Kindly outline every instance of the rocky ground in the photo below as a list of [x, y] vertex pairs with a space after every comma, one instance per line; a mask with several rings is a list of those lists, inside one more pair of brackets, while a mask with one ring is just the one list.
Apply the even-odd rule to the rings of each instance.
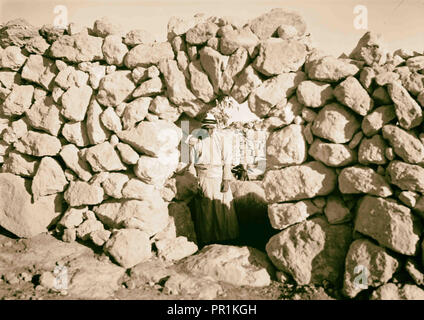
[[[165, 300], [170, 299], [181, 300], [199, 299], [215, 289], [189, 287], [197, 281], [195, 276], [179, 271], [179, 264], [172, 264], [156, 259], [127, 270], [112, 263], [107, 256], [94, 250], [83, 244], [77, 242], [65, 243], [46, 233], [31, 239], [18, 239], [3, 232], [0, 236], [0, 299], [7, 300], [13, 299], [36, 300], [98, 299]], [[216, 299], [225, 300], [237, 300], [324, 299], [333, 299], [338, 294], [329, 290], [325, 291], [323, 287], [307, 286], [296, 286], [292, 283], [283, 284], [274, 280], [268, 285], [263, 287], [237, 286], [220, 281], [213, 281], [214, 284], [220, 286]], [[71, 276], [68, 280], [68, 290], [59, 291], [54, 288], [51, 277], [46, 276], [58, 265], [66, 265]], [[166, 285], [170, 275], [179, 272], [189, 285], [185, 285], [186, 289], [173, 295], [171, 284]]]

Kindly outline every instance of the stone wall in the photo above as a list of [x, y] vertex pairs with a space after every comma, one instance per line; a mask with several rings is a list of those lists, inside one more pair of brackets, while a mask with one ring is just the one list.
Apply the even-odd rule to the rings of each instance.
[[403, 289], [386, 283], [400, 280], [423, 284], [421, 240], [424, 209], [424, 150], [422, 130], [424, 99], [424, 54], [401, 50], [391, 53], [386, 51], [380, 37], [367, 32], [348, 56], [332, 57], [311, 46], [304, 20], [297, 14], [275, 9], [241, 26], [223, 18], [198, 15], [190, 19], [172, 18], [168, 25], [168, 42], [158, 42], [145, 30], [126, 32], [105, 19], [97, 20], [92, 28], [81, 28], [71, 23], [65, 31], [49, 26], [37, 28], [20, 19], [3, 24], [0, 30], [1, 168], [0, 181], [0, 226], [19, 237], [31, 237], [51, 229], [66, 241], [89, 241], [102, 248], [119, 264], [127, 268], [147, 260], [154, 254], [168, 260], [178, 260], [197, 252], [196, 237], [187, 204], [195, 193], [196, 180], [186, 172], [180, 158], [181, 142], [186, 134], [181, 128], [182, 118], [195, 122], [215, 106], [215, 99], [230, 96], [239, 103], [247, 101], [251, 111], [261, 118], [260, 129], [268, 132], [266, 147], [266, 170], [262, 183], [272, 227], [281, 231], [269, 239], [266, 250], [280, 281], [290, 278], [300, 285], [330, 283], [343, 286], [344, 295], [354, 298], [365, 286], [357, 283], [358, 270], [365, 272], [368, 286], [377, 288], [372, 295], [378, 298], [390, 291]]

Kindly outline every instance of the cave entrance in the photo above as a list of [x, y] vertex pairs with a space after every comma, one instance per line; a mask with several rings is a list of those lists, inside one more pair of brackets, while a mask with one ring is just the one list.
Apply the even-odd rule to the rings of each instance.
[[[233, 98], [226, 96], [216, 100], [216, 106], [208, 111], [214, 115], [218, 122], [218, 129], [222, 131], [232, 146], [232, 167], [233, 179], [230, 184], [233, 197], [233, 202], [237, 216], [240, 232], [239, 238], [228, 242], [228, 244], [251, 246], [264, 251], [266, 243], [275, 232], [271, 225], [268, 217], [265, 193], [262, 187], [262, 179], [266, 169], [266, 142], [268, 134], [261, 119], [251, 112], [246, 102], [241, 104], [237, 103]], [[195, 225], [197, 225], [194, 200], [192, 200], [189, 205]]]

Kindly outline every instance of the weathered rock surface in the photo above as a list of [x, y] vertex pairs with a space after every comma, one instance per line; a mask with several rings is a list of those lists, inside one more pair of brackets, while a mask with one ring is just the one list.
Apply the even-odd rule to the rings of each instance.
[[270, 239], [266, 246], [266, 250], [270, 259], [277, 268], [282, 271], [291, 275], [296, 282], [300, 285], [312, 283], [320, 283], [325, 280], [335, 283], [342, 277], [344, 268], [344, 262], [351, 240], [351, 228], [346, 225], [330, 225], [322, 218], [315, 218], [290, 227], [282, 231]]
[[405, 206], [399, 204], [395, 201], [391, 199], [385, 199], [368, 196], [365, 196], [358, 207], [355, 223], [355, 230], [373, 238], [381, 245], [401, 254], [410, 255], [415, 255], [419, 242], [419, 235], [422, 230], [416, 219], [412, 214], [410, 209]]
[[336, 184], [336, 175], [334, 171], [326, 167], [319, 162], [314, 161], [301, 165], [293, 166], [277, 170], [271, 170], [266, 172], [263, 180], [263, 184], [267, 199], [270, 203], [297, 200], [312, 198], [317, 196], [330, 194], [334, 189]]
[[348, 167], [343, 169], [340, 173], [338, 177], [338, 182], [339, 188], [342, 193], [349, 194], [365, 193], [377, 196], [383, 197], [387, 197], [393, 194], [390, 185], [386, 182], [385, 178], [377, 173], [371, 168], [360, 166], [356, 166]]
[[0, 212], [0, 226], [19, 237], [26, 238], [30, 238], [47, 231], [47, 228], [51, 226], [58, 218], [61, 214], [62, 206], [62, 196], [56, 194], [40, 198], [33, 203], [32, 197], [29, 191], [29, 186], [25, 179], [9, 173], [0, 173], [0, 187], [1, 191]]
[[301, 164], [306, 160], [307, 154], [307, 145], [302, 131], [303, 127], [300, 125], [292, 124], [278, 131], [271, 133], [267, 141], [267, 165], [271, 168], [279, 168], [295, 164]]
[[350, 141], [357, 130], [359, 129], [360, 125], [353, 113], [344, 107], [336, 103], [325, 105], [320, 111], [314, 121], [311, 129], [313, 134], [317, 136], [331, 141], [335, 143], [345, 143]]
[[265, 254], [255, 248], [218, 245], [217, 244], [204, 247], [199, 253], [184, 260], [182, 268], [195, 275], [200, 275], [209, 276], [218, 281], [226, 282], [235, 285], [245, 285], [257, 287], [270, 285], [271, 277], [274, 271], [272, 266]]
[[[389, 281], [399, 266], [398, 260], [391, 255], [383, 248], [366, 239], [360, 239], [354, 241], [350, 246], [346, 259], [343, 289], [344, 294], [352, 298], [356, 296], [360, 291], [370, 287], [378, 287]], [[357, 278], [361, 272], [364, 272], [364, 278]]]
[[132, 267], [150, 258], [151, 256], [151, 245], [148, 236], [145, 232], [135, 229], [124, 229], [115, 231], [105, 245], [104, 250], [110, 254], [118, 264], [127, 269]]

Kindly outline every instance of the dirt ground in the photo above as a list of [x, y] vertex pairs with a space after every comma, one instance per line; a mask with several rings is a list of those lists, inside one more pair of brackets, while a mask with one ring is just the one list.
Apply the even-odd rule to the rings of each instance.
[[[122, 300], [199, 300], [199, 294], [194, 292], [178, 294], [171, 294], [163, 289], [167, 278], [157, 281], [148, 281], [144, 278], [136, 277], [129, 271], [114, 265], [106, 255], [78, 242], [70, 243], [65, 243], [48, 234], [43, 234], [31, 239], [16, 239], [11, 235], [4, 232], [0, 235], [0, 300], [38, 300], [99, 299]], [[270, 286], [258, 288], [244, 286], [238, 287], [221, 282], [222, 292], [215, 298], [219, 300], [326, 300], [342, 298], [338, 291], [331, 288], [305, 286], [301, 287], [296, 286], [292, 283], [281, 283], [273, 280]], [[40, 285], [40, 275], [44, 272], [53, 271], [58, 266], [66, 266], [69, 273], [68, 277], [69, 289], [58, 292]], [[172, 271], [177, 270], [178, 264], [165, 266]]]

